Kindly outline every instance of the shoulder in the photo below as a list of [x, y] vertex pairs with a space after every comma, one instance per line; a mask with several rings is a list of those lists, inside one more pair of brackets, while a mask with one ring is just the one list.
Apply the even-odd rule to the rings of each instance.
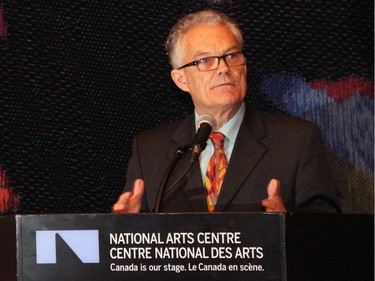
[[308, 140], [321, 141], [321, 134], [319, 128], [314, 123], [300, 118], [278, 113], [273, 113], [250, 108], [247, 112], [244, 122], [243, 128], [251, 138], [258, 139], [263, 139], [264, 142], [268, 141], [275, 143], [292, 146], [298, 144], [304, 143]]
[[167, 140], [171, 138], [175, 135], [177, 131], [185, 129], [189, 131], [189, 129], [193, 123], [194, 119], [193, 120], [193, 115], [189, 115], [189, 116], [168, 122], [153, 128], [145, 130], [136, 136], [136, 139], [139, 141], [152, 142], [150, 143], [161, 142]]
[[265, 130], [268, 131], [273, 130], [271, 131], [294, 132], [299, 132], [301, 133], [307, 131], [315, 130], [319, 130], [317, 126], [313, 123], [307, 120], [285, 114], [262, 111], [252, 108], [250, 108], [248, 113], [250, 122], [258, 122], [263, 125]]

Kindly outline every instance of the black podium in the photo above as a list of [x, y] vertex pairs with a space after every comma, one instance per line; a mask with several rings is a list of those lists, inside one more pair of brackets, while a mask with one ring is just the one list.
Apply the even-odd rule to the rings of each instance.
[[279, 280], [283, 281], [334, 280], [374, 280], [374, 215], [304, 214], [233, 213], [195, 214], [146, 214], [124, 215], [97, 214], [31, 215], [10, 215], [0, 217], [0, 281], [7, 281], [47, 281], [61, 280], [65, 281], [167, 280]]

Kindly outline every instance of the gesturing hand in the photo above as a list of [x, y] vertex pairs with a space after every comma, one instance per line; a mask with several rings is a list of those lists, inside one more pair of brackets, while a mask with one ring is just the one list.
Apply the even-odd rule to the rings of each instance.
[[280, 195], [280, 181], [276, 179], [271, 179], [267, 187], [268, 198], [263, 200], [262, 201], [262, 206], [265, 208], [266, 212], [286, 212], [286, 209], [281, 196]]
[[120, 195], [120, 196], [117, 201], [112, 207], [112, 213], [116, 214], [123, 213], [139, 213], [141, 208], [142, 197], [144, 192], [144, 182], [142, 179], [138, 179], [134, 181], [132, 191], [126, 192]]

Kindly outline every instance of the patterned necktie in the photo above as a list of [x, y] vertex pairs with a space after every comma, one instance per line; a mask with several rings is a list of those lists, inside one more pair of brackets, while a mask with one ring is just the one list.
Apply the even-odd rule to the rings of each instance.
[[224, 140], [225, 136], [219, 132], [214, 132], [210, 134], [210, 138], [214, 146], [214, 152], [209, 161], [207, 168], [205, 182], [205, 186], [207, 190], [206, 198], [209, 212], [214, 212], [215, 207], [220, 191], [221, 187], [227, 168], [228, 162], [224, 152]]

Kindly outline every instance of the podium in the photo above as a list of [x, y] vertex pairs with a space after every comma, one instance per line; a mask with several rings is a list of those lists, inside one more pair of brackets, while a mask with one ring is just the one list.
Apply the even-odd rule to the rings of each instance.
[[75, 280], [80, 281], [153, 280], [275, 280], [279, 281], [340, 280], [374, 280], [374, 215], [317, 214], [297, 213], [280, 214], [274, 213], [190, 213], [188, 214], [130, 214], [126, 215], [94, 214], [9, 215], [0, 217], [0, 281], [11, 281]]

